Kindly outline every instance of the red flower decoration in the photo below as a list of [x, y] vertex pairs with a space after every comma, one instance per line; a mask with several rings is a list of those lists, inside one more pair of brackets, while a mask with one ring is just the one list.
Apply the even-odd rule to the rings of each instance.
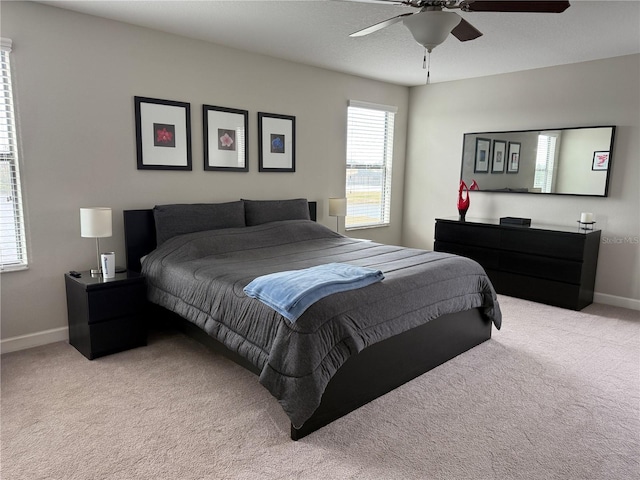
[[173, 136], [174, 135], [170, 132], [166, 130], [168, 129], [164, 128], [161, 130], [157, 130], [157, 142], [160, 143], [168, 143], [172, 141]]
[[221, 145], [224, 147], [230, 147], [233, 143], [234, 141], [231, 136], [228, 135], [228, 133], [225, 133], [220, 139]]

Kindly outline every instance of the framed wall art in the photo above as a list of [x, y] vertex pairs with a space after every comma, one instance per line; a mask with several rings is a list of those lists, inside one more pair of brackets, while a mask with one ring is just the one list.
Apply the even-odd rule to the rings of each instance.
[[493, 156], [491, 169], [491, 173], [503, 173], [505, 169], [505, 162], [507, 146], [507, 142], [500, 140], [493, 140]]
[[610, 151], [595, 151], [593, 156], [592, 167], [592, 171], [607, 171], [609, 167], [609, 163]]
[[213, 171], [238, 171], [245, 172], [249, 171], [248, 158], [248, 111], [208, 105], [203, 105], [203, 132], [204, 154], [204, 170]]
[[295, 172], [295, 117], [286, 115], [258, 112], [259, 161], [259, 172]]
[[137, 152], [137, 169], [166, 170], [192, 170], [190, 104], [182, 102], [134, 96]]
[[520, 142], [509, 142], [508, 146], [507, 167], [506, 173], [518, 173], [519, 169], [520, 152], [521, 144]]
[[474, 166], [474, 173], [488, 173], [489, 169], [489, 156], [491, 144], [491, 139], [477, 138], [476, 139], [475, 157]]

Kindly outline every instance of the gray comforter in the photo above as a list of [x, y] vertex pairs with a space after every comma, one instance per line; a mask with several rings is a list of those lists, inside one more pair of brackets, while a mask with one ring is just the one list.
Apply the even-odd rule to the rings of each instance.
[[[143, 263], [143, 272], [147, 277], [149, 299], [194, 323], [233, 351], [238, 352], [261, 371], [260, 381], [279, 401], [295, 427], [300, 427], [314, 412], [331, 377], [348, 358], [368, 346], [422, 324], [441, 315], [478, 307], [500, 329], [501, 315], [494, 290], [483, 269], [476, 262], [459, 256], [367, 242], [344, 237], [313, 221], [293, 220], [248, 227], [200, 232], [174, 237], [149, 254]], [[245, 295], [242, 289], [255, 277], [279, 271], [300, 269], [332, 262], [342, 262], [381, 270], [386, 277], [383, 281], [360, 289], [331, 295], [315, 303], [293, 324], [264, 304]]]

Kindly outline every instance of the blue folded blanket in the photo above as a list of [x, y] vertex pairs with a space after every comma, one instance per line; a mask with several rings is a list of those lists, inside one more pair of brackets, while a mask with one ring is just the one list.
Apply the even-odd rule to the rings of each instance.
[[261, 276], [255, 279], [244, 288], [244, 292], [250, 297], [258, 299], [281, 314], [293, 323], [310, 306], [315, 302], [331, 294], [364, 287], [382, 280], [384, 276], [381, 271], [368, 268], [339, 263], [330, 263], [300, 270], [286, 271]]

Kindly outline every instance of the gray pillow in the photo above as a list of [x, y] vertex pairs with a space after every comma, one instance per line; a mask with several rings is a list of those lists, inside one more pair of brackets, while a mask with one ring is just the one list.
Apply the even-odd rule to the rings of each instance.
[[280, 200], [268, 200], [262, 201], [244, 200], [246, 225], [251, 226], [270, 222], [288, 220], [301, 220], [303, 219], [310, 220], [309, 208], [307, 199], [299, 198], [300, 199]]
[[243, 200], [233, 202], [214, 204], [188, 204], [156, 205], [153, 210], [156, 229], [157, 245], [160, 245], [169, 239], [177, 235], [207, 230], [240, 227], [246, 227]]

